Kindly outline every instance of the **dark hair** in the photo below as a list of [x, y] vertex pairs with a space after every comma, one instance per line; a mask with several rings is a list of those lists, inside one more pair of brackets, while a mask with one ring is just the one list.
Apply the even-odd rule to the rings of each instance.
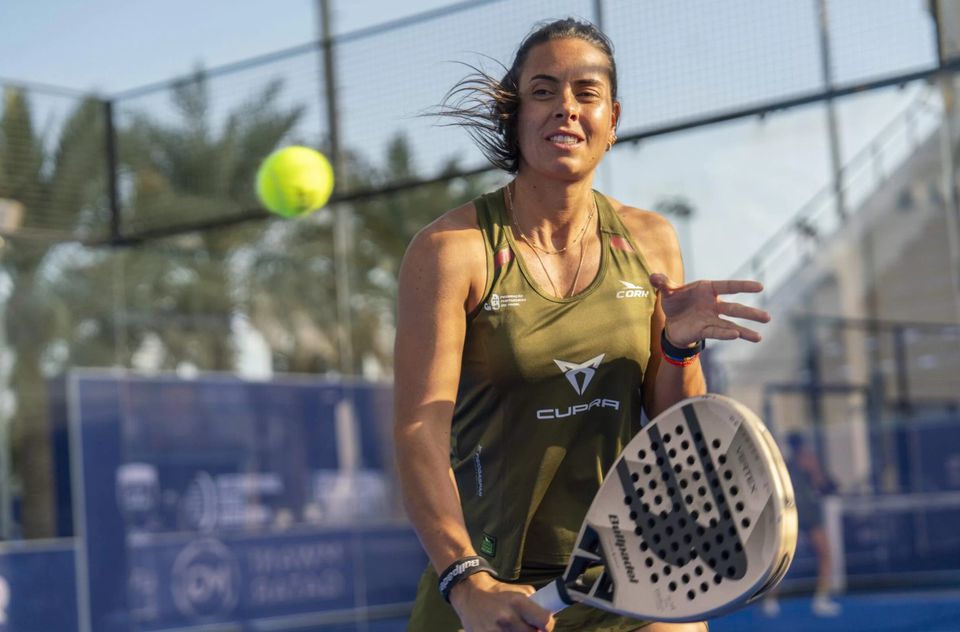
[[542, 24], [525, 37], [517, 51], [509, 69], [501, 65], [506, 73], [499, 80], [477, 67], [465, 64], [474, 71], [455, 85], [445, 96], [436, 115], [453, 120], [448, 124], [466, 128], [484, 155], [493, 165], [510, 173], [517, 173], [520, 161], [516, 114], [519, 108], [519, 78], [522, 67], [532, 49], [539, 44], [561, 39], [580, 39], [597, 47], [608, 58], [612, 100], [617, 100], [617, 74], [612, 42], [593, 23], [573, 18], [567, 18]]

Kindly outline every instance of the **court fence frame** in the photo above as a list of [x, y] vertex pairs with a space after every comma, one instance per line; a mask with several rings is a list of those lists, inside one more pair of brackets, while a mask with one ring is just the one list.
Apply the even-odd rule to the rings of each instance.
[[[828, 0], [810, 0], [820, 18], [820, 63], [824, 66], [823, 87], [785, 98], [773, 99], [662, 124], [625, 130], [617, 136], [620, 145], [638, 144], [649, 139], [752, 117], [762, 118], [785, 110], [821, 103], [830, 104], [845, 97], [916, 82], [941, 83], [960, 72], [960, 57], [944, 52], [939, 2], [931, 3], [931, 19], [938, 43], [936, 64], [916, 70], [889, 74], [865, 80], [836, 84], [830, 74], [831, 44], [828, 29]], [[266, 219], [270, 216], [261, 208], [247, 208], [219, 217], [138, 230], [127, 227], [124, 217], [120, 177], [121, 166], [117, 148], [117, 111], [131, 99], [167, 92], [197, 79], [193, 76], [181, 76], [99, 97], [68, 89], [35, 83], [0, 79], [0, 85], [41, 93], [96, 99], [102, 110], [105, 152], [102, 158], [107, 176], [109, 223], [106, 235], [80, 240], [90, 247], [126, 247], [200, 231], [208, 231]], [[320, 32], [315, 41], [203, 71], [203, 78], [210, 79], [254, 70], [265, 65], [305, 55], [316, 54], [327, 107], [327, 137], [321, 142], [332, 151], [334, 163], [341, 160], [337, 126], [337, 49], [340, 45], [396, 32], [405, 28], [478, 8], [496, 5], [505, 0], [481, 0], [477, 2], [457, 2], [448, 6], [349, 33], [332, 34], [329, 29], [329, 0], [318, 0]], [[434, 184], [495, 172], [495, 167], [478, 165], [427, 177], [413, 177], [379, 186], [354, 189], [338, 187], [330, 201], [330, 206], [378, 198]], [[591, 19], [602, 29], [612, 0], [593, 0]], [[834, 164], [834, 189], [843, 181], [843, 165]], [[758, 261], [754, 256], [744, 265], [757, 271]], [[17, 232], [5, 232], [0, 226], [0, 236], [17, 239]], [[802, 233], [805, 227], [796, 224], [791, 230]], [[58, 237], [70, 241], [71, 235], [63, 234]]]

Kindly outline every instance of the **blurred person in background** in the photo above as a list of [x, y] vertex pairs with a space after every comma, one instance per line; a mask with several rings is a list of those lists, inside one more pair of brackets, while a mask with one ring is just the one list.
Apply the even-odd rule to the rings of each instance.
[[[835, 493], [837, 486], [824, 470], [816, 452], [801, 432], [792, 432], [785, 438], [790, 453], [786, 463], [793, 485], [798, 513], [798, 527], [801, 533], [806, 535], [816, 556], [817, 572], [815, 590], [811, 608], [815, 615], [827, 617], [839, 616], [841, 609], [840, 604], [833, 600], [831, 575], [832, 557], [829, 537], [824, 525], [822, 500], [824, 495]], [[780, 609], [776, 590], [763, 601], [762, 611], [769, 616], [776, 616]]]

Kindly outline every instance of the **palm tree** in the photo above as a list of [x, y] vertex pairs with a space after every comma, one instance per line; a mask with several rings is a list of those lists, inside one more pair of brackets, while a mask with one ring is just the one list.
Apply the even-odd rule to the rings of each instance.
[[[356, 233], [356, 268], [359, 272], [355, 282], [356, 294], [362, 298], [362, 308], [355, 313], [353, 335], [357, 355], [376, 362], [388, 372], [392, 364], [392, 335], [384, 336], [385, 331], [392, 333], [395, 323], [395, 306], [399, 268], [405, 249], [415, 233], [442, 213], [476, 197], [489, 188], [491, 178], [486, 176], [470, 176], [442, 181], [410, 189], [397, 194], [375, 197], [357, 205], [355, 216], [361, 218]], [[376, 185], [416, 178], [420, 174], [408, 140], [403, 134], [394, 137], [388, 145], [384, 168], [374, 173]], [[440, 175], [452, 176], [462, 171], [457, 159], [451, 159], [440, 170]]]
[[90, 157], [103, 155], [103, 104], [95, 98], [85, 99], [68, 115], [55, 148], [49, 151], [35, 130], [28, 101], [22, 90], [6, 89], [0, 126], [0, 197], [18, 201], [25, 209], [22, 225], [3, 247], [0, 268], [10, 281], [10, 293], [6, 301], [4, 316], [5, 337], [12, 356], [11, 386], [16, 397], [16, 407], [12, 422], [11, 453], [21, 487], [23, 530], [28, 537], [53, 536], [55, 519], [49, 421], [47, 416], [46, 377], [43, 365], [53, 339], [55, 313], [49, 285], [43, 276], [44, 265], [58, 248], [55, 242], [35, 237], [55, 230], [60, 235], [77, 234], [90, 227], [105, 209], [104, 164]]
[[[207, 77], [199, 70], [192, 78], [174, 87], [171, 100], [179, 119], [174, 125], [159, 123], [142, 114], [134, 114], [130, 126], [121, 133], [121, 160], [134, 182], [126, 220], [128, 227], [156, 226], [158, 221], [169, 224], [221, 216], [258, 207], [252, 185], [260, 161], [290, 135], [305, 111], [304, 105], [282, 109], [277, 103], [283, 85], [280, 80], [272, 81], [249, 101], [227, 115], [218, 132], [212, 116]], [[231, 258], [262, 233], [262, 224], [196, 233], [166, 244], [168, 252], [179, 250], [180, 256], [154, 256], [152, 265], [157, 284], [146, 288], [139, 277], [131, 277], [133, 309], [164, 318], [174, 314], [179, 320], [179, 327], [155, 327], [153, 333], [162, 337], [164, 349], [168, 349], [166, 367], [187, 361], [203, 369], [232, 369], [235, 355], [230, 334], [235, 307], [230, 272]], [[153, 306], [162, 305], [161, 315]], [[137, 259], [144, 254], [129, 254]]]
[[[322, 373], [337, 371], [335, 288], [330, 213], [319, 212], [309, 220], [276, 220], [208, 230], [127, 249], [86, 248], [78, 244], [15, 239], [2, 251], [2, 268], [12, 283], [6, 310], [6, 334], [14, 354], [13, 387], [17, 397], [14, 455], [22, 483], [24, 533], [29, 537], [52, 536], [55, 521], [45, 379], [75, 366], [132, 366], [149, 349], [153, 368], [171, 369], [187, 363], [204, 370], [236, 370], [238, 342], [233, 333], [236, 318], [246, 318], [272, 349], [274, 370]], [[171, 91], [178, 120], [164, 123], [135, 112], [119, 132], [120, 174], [124, 225], [135, 229], [215, 217], [258, 207], [251, 185], [261, 158], [292, 137], [305, 108], [278, 106], [281, 84], [274, 81], [215, 126], [203, 72]], [[99, 235], [109, 216], [104, 161], [89, 158], [104, 156], [104, 104], [93, 98], [80, 104], [64, 126], [55, 151], [48, 154], [33, 127], [27, 98], [18, 93], [8, 96], [0, 125], [0, 198], [22, 200], [27, 210], [23, 231], [59, 225], [78, 237]], [[460, 178], [352, 203], [355, 228], [351, 332], [358, 362], [354, 373], [371, 366], [388, 375], [392, 364], [393, 311], [398, 265], [411, 235], [441, 212], [477, 195], [485, 186], [486, 178]], [[391, 143], [383, 167], [371, 166], [350, 153], [348, 190], [368, 189], [416, 177], [417, 171], [408, 141], [400, 135]], [[453, 174], [458, 167], [452, 161], [445, 170]]]
[[[11, 283], [5, 311], [5, 333], [13, 358], [11, 385], [16, 397], [12, 444], [13, 462], [22, 486], [23, 530], [27, 537], [53, 536], [56, 519], [45, 380], [71, 366], [129, 365], [146, 339], [160, 340], [161, 367], [173, 367], [186, 361], [206, 370], [232, 368], [234, 352], [230, 331], [234, 305], [228, 269], [233, 251], [259, 234], [257, 226], [208, 232], [156, 247], [124, 250], [90, 249], [69, 243], [25, 238], [57, 231], [55, 238], [96, 236], [109, 213], [106, 185], [104, 106], [98, 99], [86, 99], [67, 118], [53, 152], [48, 150], [33, 124], [30, 104], [22, 91], [8, 90], [0, 123], [0, 199], [17, 200], [26, 209], [22, 228], [4, 247], [0, 265]], [[220, 133], [213, 133], [203, 73], [173, 90], [173, 102], [183, 119], [180, 125], [160, 125], [138, 114], [121, 134], [122, 176], [131, 180], [123, 218], [130, 225], [255, 207], [251, 184], [258, 162], [284, 139], [301, 115], [303, 107], [280, 111], [275, 102], [282, 86], [276, 81], [227, 117]]]
[[[334, 259], [330, 235], [332, 216], [320, 210], [315, 221], [283, 223], [277, 227], [272, 239], [266, 239], [252, 251], [249, 268], [247, 303], [255, 325], [265, 335], [274, 351], [276, 369], [312, 373], [338, 372], [337, 319], [335, 300]], [[350, 202], [354, 245], [350, 277], [351, 293], [350, 332], [356, 365], [352, 373], [388, 376], [392, 373], [392, 349], [397, 275], [403, 254], [413, 234], [444, 211], [475, 197], [486, 188], [487, 178], [475, 176], [449, 180]], [[417, 179], [418, 173], [408, 140], [401, 133], [389, 143], [383, 167], [372, 166], [355, 153], [347, 154], [350, 179], [342, 188], [352, 191], [372, 190], [397, 182]], [[454, 174], [460, 169], [453, 160], [442, 169], [442, 174]]]

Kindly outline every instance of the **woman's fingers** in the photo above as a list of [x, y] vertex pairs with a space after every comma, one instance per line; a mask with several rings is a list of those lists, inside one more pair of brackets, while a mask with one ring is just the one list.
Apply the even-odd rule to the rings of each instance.
[[554, 626], [554, 620], [550, 612], [544, 609], [531, 600], [527, 599], [518, 605], [518, 611], [524, 623], [539, 630], [553, 631]]
[[756, 331], [746, 327], [739, 325], [734, 325], [738, 332], [740, 338], [748, 341], [756, 343], [761, 341], [761, 335]]
[[726, 340], [743, 339], [752, 342], [759, 342], [762, 336], [756, 331], [733, 322], [720, 319], [721, 324], [709, 325], [702, 330], [703, 337], [713, 339]]
[[721, 321], [725, 324], [719, 325], [711, 325], [704, 327], [701, 333], [703, 338], [723, 340], [734, 340], [740, 338], [740, 332], [732, 324], [727, 321]]
[[757, 281], [749, 280], [724, 280], [691, 282], [685, 286], [678, 286], [666, 275], [662, 273], [655, 273], [649, 276], [651, 284], [657, 290], [674, 290], [682, 288], [690, 288], [700, 285], [706, 285], [712, 289], [715, 294], [719, 295], [723, 294], [756, 293], [763, 291], [763, 285]]
[[755, 293], [760, 293], [763, 289], [763, 285], [757, 281], [747, 280], [720, 280], [711, 282], [715, 293], [720, 294]]
[[769, 313], [763, 310], [738, 303], [719, 302], [717, 306], [718, 313], [727, 316], [755, 321], [763, 323], [769, 322], [770, 318]]
[[649, 276], [652, 286], [658, 291], [675, 289], [677, 287], [668, 276], [662, 273], [655, 273]]

